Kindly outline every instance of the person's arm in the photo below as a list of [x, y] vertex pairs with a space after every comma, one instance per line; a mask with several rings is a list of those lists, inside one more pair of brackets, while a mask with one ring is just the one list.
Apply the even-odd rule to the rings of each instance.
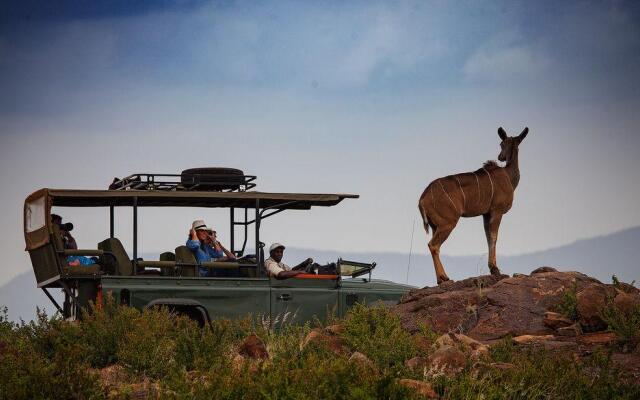
[[66, 247], [69, 249], [78, 249], [78, 247], [75, 239], [71, 234], [69, 231], [63, 231], [63, 233], [62, 233], [66, 240]]
[[296, 270], [285, 271], [283, 270], [276, 275], [275, 278], [279, 280], [282, 280], [294, 277], [298, 275], [306, 273], [304, 271]]
[[310, 265], [313, 263], [313, 259], [311, 258], [307, 258], [306, 260], [297, 265], [292, 268], [292, 270], [296, 271], [300, 270], [304, 270]]
[[217, 250], [219, 249], [220, 250], [224, 253], [225, 257], [225, 260], [235, 260], [236, 258], [234, 254], [227, 249], [218, 241], [216, 241], [217, 245], [219, 246]]
[[187, 240], [186, 245], [189, 249], [193, 251], [197, 250], [200, 246], [201, 244], [195, 232], [195, 230], [191, 229], [190, 232], [190, 239]]

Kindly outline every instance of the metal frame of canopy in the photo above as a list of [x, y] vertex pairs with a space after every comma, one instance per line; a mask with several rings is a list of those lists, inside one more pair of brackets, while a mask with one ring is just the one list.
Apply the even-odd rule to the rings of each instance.
[[[115, 218], [114, 211], [115, 207], [133, 207], [133, 261], [137, 264], [138, 248], [138, 207], [184, 207], [229, 208], [230, 218], [230, 250], [238, 255], [243, 255], [246, 249], [249, 226], [255, 223], [256, 268], [263, 274], [259, 267], [264, 263], [260, 239], [260, 225], [262, 220], [286, 210], [307, 210], [312, 207], [321, 206], [327, 207], [336, 205], [346, 198], [359, 198], [356, 194], [313, 194], [291, 193], [273, 193], [249, 191], [235, 192], [174, 191], [154, 190], [81, 190], [44, 188], [32, 193], [25, 201], [24, 215], [25, 219], [24, 232], [28, 250], [39, 247], [47, 242], [51, 229], [50, 212], [52, 206], [73, 207], [110, 207], [110, 238], [114, 237]], [[28, 225], [28, 213], [32, 212], [28, 205], [44, 197], [44, 226], [29, 232]], [[235, 229], [238, 225], [244, 228], [244, 240], [240, 249], [236, 250]], [[240, 221], [236, 220], [236, 209], [244, 210]], [[255, 209], [255, 216], [249, 221], [249, 213], [251, 209]]]

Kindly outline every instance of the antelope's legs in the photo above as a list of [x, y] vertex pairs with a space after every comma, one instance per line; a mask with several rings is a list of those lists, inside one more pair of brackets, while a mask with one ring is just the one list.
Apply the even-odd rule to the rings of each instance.
[[502, 214], [493, 214], [489, 213], [483, 215], [485, 233], [489, 252], [488, 259], [488, 265], [491, 275], [499, 275], [501, 270], [497, 267], [496, 256], [496, 245], [498, 236], [498, 232], [502, 216]]
[[455, 228], [456, 223], [449, 225], [437, 226], [434, 231], [432, 239], [429, 241], [428, 246], [432, 256], [436, 274], [438, 284], [449, 280], [439, 256], [440, 254], [440, 248], [443, 242], [447, 239], [451, 232]]

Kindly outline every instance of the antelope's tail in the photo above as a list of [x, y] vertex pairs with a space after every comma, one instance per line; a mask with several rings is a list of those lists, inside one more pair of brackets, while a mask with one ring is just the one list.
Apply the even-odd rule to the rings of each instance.
[[422, 206], [420, 202], [419, 201], [418, 208], [419, 209], [423, 222], [423, 224], [425, 231], [428, 236], [429, 233], [429, 221], [427, 213]]

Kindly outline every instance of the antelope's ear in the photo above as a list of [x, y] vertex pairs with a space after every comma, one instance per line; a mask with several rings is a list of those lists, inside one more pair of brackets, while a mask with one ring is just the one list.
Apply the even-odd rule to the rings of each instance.
[[521, 142], [527, 135], [529, 131], [529, 128], [527, 127], [525, 127], [521, 134], [518, 136], [518, 140]]
[[504, 141], [507, 137], [507, 135], [505, 131], [502, 127], [499, 127], [498, 132], [499, 137]]

